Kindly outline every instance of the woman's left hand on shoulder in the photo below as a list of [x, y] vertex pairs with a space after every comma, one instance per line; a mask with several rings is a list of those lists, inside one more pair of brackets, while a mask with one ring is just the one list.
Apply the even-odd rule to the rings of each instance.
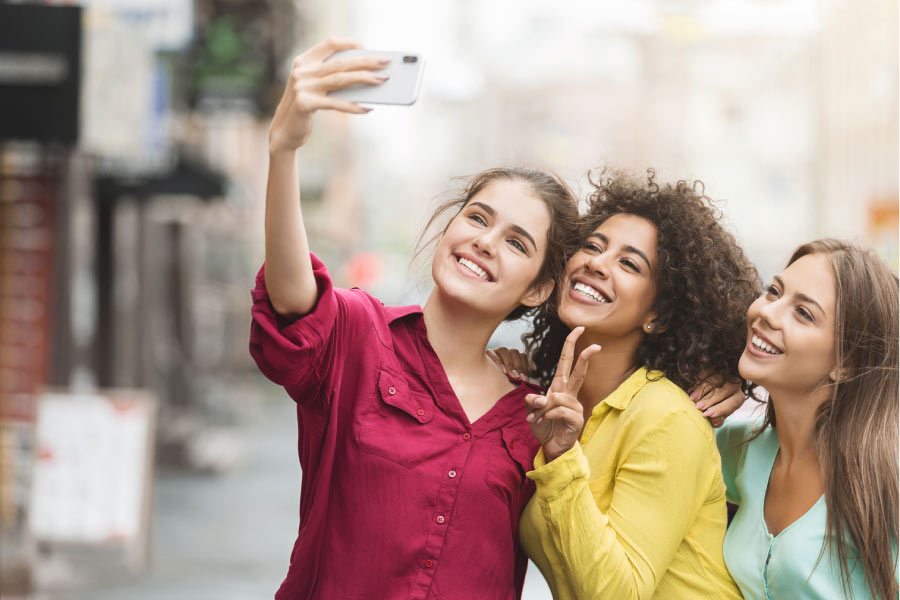
[[723, 424], [725, 419], [741, 407], [746, 400], [746, 397], [739, 382], [727, 381], [718, 387], [709, 381], [705, 381], [692, 388], [690, 398], [695, 404], [695, 408], [702, 411], [703, 416], [707, 418], [714, 427], [719, 427]]
[[589, 358], [601, 350], [599, 345], [592, 345], [584, 349], [580, 354], [574, 368], [572, 366], [576, 341], [584, 331], [584, 327], [577, 327], [567, 337], [554, 378], [546, 395], [530, 394], [525, 398], [528, 415], [526, 419], [534, 436], [542, 446], [546, 460], [550, 462], [573, 447], [579, 438], [584, 424], [583, 407], [577, 396], [586, 374]]

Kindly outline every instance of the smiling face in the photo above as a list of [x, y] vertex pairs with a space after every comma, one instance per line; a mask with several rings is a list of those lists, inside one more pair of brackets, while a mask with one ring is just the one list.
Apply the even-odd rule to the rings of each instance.
[[550, 219], [549, 212], [544, 202], [535, 196], [527, 184], [515, 180], [499, 179], [490, 182], [470, 200], [452, 220], [438, 242], [432, 266], [432, 274], [437, 287], [448, 301], [464, 304], [467, 309], [501, 319], [522, 304], [533, 306], [540, 304], [549, 292], [548, 286], [533, 286], [545, 257]]
[[781, 391], [807, 394], [826, 384], [833, 373], [835, 362], [835, 315], [837, 298], [833, 271], [830, 258], [823, 254], [809, 254], [798, 259], [786, 268], [780, 276], [776, 276], [764, 294], [751, 305], [747, 315], [748, 341], [739, 363], [739, 369], [741, 376], [763, 386], [774, 395]]
[[630, 214], [616, 214], [605, 221], [589, 235], [581, 249], [570, 258], [567, 264], [566, 280], [559, 299], [559, 317], [568, 327], [585, 326], [587, 334], [593, 338], [632, 338], [636, 346], [644, 334], [653, 331], [655, 315], [652, 311], [656, 293], [657, 229], [649, 220]]

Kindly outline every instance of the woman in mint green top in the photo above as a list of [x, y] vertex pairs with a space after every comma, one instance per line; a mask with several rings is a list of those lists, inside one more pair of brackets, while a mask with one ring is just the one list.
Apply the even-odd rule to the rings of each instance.
[[725, 563], [745, 598], [791, 600], [853, 598], [897, 599], [898, 447], [898, 276], [872, 252], [838, 240], [819, 240], [799, 247], [784, 271], [748, 310], [748, 341], [738, 365], [741, 376], [766, 388], [770, 397], [764, 418], [746, 421], [734, 416], [717, 434], [728, 501], [740, 505], [723, 541]]
[[[727, 420], [724, 426], [716, 431], [717, 442], [722, 458], [722, 469], [727, 491], [726, 500], [740, 506], [727, 531], [723, 547], [726, 565], [746, 600], [841, 598], [839, 568], [832, 553], [827, 553], [817, 565], [826, 529], [826, 507], [824, 495], [820, 496], [808, 511], [777, 535], [769, 532], [764, 517], [764, 502], [767, 482], [779, 450], [778, 437], [774, 429], [768, 428], [756, 439], [743, 445], [762, 424], [762, 420], [743, 420], [738, 416]], [[863, 570], [857, 566], [852, 572], [851, 585], [856, 598], [869, 599], [870, 595]]]

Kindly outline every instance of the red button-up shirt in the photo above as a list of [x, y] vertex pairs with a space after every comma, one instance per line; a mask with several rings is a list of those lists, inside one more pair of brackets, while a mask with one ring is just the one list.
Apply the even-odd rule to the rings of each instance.
[[488, 413], [470, 424], [427, 337], [420, 307], [387, 307], [363, 291], [335, 289], [323, 264], [313, 255], [312, 259], [319, 295], [314, 311], [287, 325], [272, 310], [261, 269], [252, 292], [253, 301], [250, 351], [264, 375], [285, 388], [297, 404], [300, 464], [303, 472], [300, 503], [300, 526], [287, 575], [276, 595], [277, 600], [321, 599], [395, 599], [456, 598], [515, 599], [521, 594], [526, 561], [518, 542], [518, 519], [534, 488], [526, 476], [538, 447], [526, 424], [523, 397], [534, 390], [523, 384], [502, 397]]

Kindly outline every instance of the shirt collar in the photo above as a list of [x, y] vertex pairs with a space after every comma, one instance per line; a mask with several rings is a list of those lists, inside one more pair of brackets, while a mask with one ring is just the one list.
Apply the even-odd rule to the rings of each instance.
[[409, 305], [405, 306], [384, 306], [385, 315], [388, 323], [392, 323], [397, 320], [412, 314], [422, 314], [422, 308], [418, 305]]
[[663, 372], [656, 370], [648, 371], [647, 367], [641, 367], [628, 377], [622, 384], [601, 402], [598, 406], [605, 404], [612, 408], [619, 410], [624, 410], [628, 408], [633, 399], [646, 384], [664, 377]]

